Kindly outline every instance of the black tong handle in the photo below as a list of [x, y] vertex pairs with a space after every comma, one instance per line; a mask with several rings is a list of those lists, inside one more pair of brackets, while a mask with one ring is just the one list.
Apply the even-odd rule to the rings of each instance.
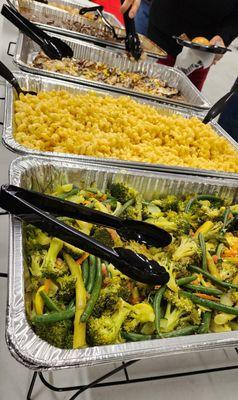
[[52, 213], [57, 216], [67, 216], [71, 218], [80, 219], [86, 222], [97, 224], [105, 226], [109, 226], [116, 229], [119, 229], [123, 227], [124, 220], [109, 214], [104, 213], [72, 202], [55, 197], [46, 195], [41, 193], [26, 190], [13, 185], [9, 185], [4, 188], [18, 197], [27, 201], [30, 199], [30, 203], [39, 208]]
[[[135, 23], [134, 18], [130, 18], [129, 15], [130, 9], [123, 14], [123, 15], [126, 32], [126, 37], [125, 41], [126, 51], [132, 55], [135, 59], [137, 61], [139, 60], [141, 56], [143, 51], [141, 45], [139, 37], [136, 31]], [[125, 0], [121, 0], [121, 5], [123, 5], [124, 1]]]
[[233, 86], [231, 90], [213, 105], [206, 115], [203, 120], [203, 123], [206, 124], [210, 122], [212, 120], [218, 115], [222, 112], [227, 103], [230, 99], [238, 90], [238, 79], [237, 79]]
[[68, 201], [36, 192], [30, 191], [11, 185], [4, 189], [18, 196], [18, 197], [27, 201], [30, 199], [30, 203], [39, 208], [40, 209], [50, 212], [57, 216], [66, 216], [95, 224], [113, 228], [117, 230], [120, 236], [127, 240], [134, 240], [140, 243], [145, 243], [149, 246], [155, 246], [164, 247], [170, 244], [172, 239], [171, 235], [167, 232], [159, 228], [141, 221], [129, 220], [125, 220], [112, 215], [108, 214]]
[[3, 5], [1, 12], [3, 16], [7, 18], [11, 22], [20, 30], [24, 33], [41, 47], [50, 58], [62, 59], [61, 51], [57, 47], [53, 42], [52, 44], [52, 38], [47, 34], [40, 28], [26, 18], [21, 15], [18, 11], [6, 5]]
[[18, 94], [19, 95], [22, 91], [17, 80], [9, 69], [0, 61], [0, 76], [1, 76], [7, 81], [14, 87]]
[[101, 13], [104, 9], [104, 7], [100, 5], [96, 6], [88, 7], [83, 7], [79, 10], [79, 14], [82, 15], [84, 15], [89, 12], [96, 12], [96, 11]]
[[106, 260], [117, 263], [119, 256], [114, 250], [105, 246], [91, 237], [75, 229], [35, 206], [33, 202], [30, 203], [23, 198], [19, 197], [17, 192], [13, 190], [7, 185], [2, 185], [0, 193], [0, 206], [7, 211], [15, 215], [24, 221], [32, 224], [49, 233], [50, 235], [55, 236], [83, 250], [91, 253]]

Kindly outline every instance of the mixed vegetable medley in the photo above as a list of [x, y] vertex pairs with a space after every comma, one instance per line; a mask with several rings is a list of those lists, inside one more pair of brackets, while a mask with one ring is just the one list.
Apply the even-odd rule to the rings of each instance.
[[152, 201], [147, 201], [133, 188], [119, 182], [111, 184], [105, 192], [94, 186], [84, 189], [71, 184], [59, 186], [52, 195], [107, 213], [126, 218], [141, 220], [164, 229], [172, 235], [173, 239], [171, 244], [165, 248], [147, 247], [143, 244], [123, 241], [114, 230], [62, 216], [61, 220], [110, 247], [121, 246], [143, 254], [150, 259], [154, 259], [168, 271], [170, 278], [167, 284], [160, 287], [147, 285], [134, 281], [121, 273], [112, 265], [69, 244], [55, 237], [50, 237], [39, 229], [31, 225], [24, 225], [25, 266], [25, 302], [27, 318], [35, 333], [42, 339], [54, 346], [67, 349], [110, 344], [204, 333], [238, 330], [238, 205], [232, 205], [215, 195], [195, 195], [158, 197]]

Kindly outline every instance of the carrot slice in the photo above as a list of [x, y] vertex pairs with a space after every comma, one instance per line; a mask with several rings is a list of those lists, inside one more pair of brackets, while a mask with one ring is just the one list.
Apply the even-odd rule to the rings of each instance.
[[218, 301], [219, 300], [215, 297], [211, 295], [201, 293], [197, 293], [196, 291], [196, 296], [197, 296], [201, 298], [214, 301]]
[[90, 253], [85, 252], [80, 258], [76, 260], [76, 263], [80, 265], [82, 264], [84, 260], [88, 258], [89, 254]]

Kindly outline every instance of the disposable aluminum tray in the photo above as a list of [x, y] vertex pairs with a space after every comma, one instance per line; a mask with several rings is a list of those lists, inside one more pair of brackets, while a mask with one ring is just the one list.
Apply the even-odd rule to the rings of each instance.
[[[125, 50], [125, 45], [124, 41], [121, 42], [108, 39], [104, 39], [91, 35], [65, 28], [59, 27], [66, 23], [71, 24], [75, 23], [90, 26], [93, 28], [96, 27], [100, 34], [108, 33], [108, 29], [104, 23], [97, 21], [97, 22], [90, 20], [78, 15], [73, 15], [58, 9], [47, 6], [49, 5], [41, 4], [30, 0], [21, 0], [20, 2], [21, 6], [19, 8], [19, 1], [15, 0], [15, 6], [22, 12], [30, 10], [34, 16], [33, 20], [38, 25], [45, 30], [56, 33], [95, 43], [104, 47], [108, 46], [116, 49]], [[146, 48], [151, 49], [151, 51], [146, 51], [147, 55], [152, 59], [165, 58], [168, 54], [158, 46], [156, 44], [156, 50], [152, 50], [153, 42], [144, 36], [140, 35], [142, 44], [146, 44]], [[107, 19], [115, 26], [115, 30], [119, 37], [125, 37], [125, 30], [122, 25], [112, 14], [104, 12]], [[46, 16], [56, 23], [48, 24], [46, 22], [42, 22]], [[65, 0], [62, 2], [66, 4]]]
[[[14, 101], [16, 98], [16, 93], [8, 83], [6, 89], [5, 112], [4, 123], [2, 139], [5, 146], [16, 153], [25, 154], [31, 154], [40, 156], [59, 157], [67, 159], [71, 159], [80, 160], [88, 163], [90, 162], [113, 165], [126, 166], [137, 169], [163, 171], [182, 173], [229, 178], [238, 178], [238, 174], [232, 173], [219, 172], [210, 170], [170, 166], [162, 164], [153, 164], [119, 160], [108, 158], [97, 158], [88, 156], [65, 153], [45, 152], [31, 149], [23, 146], [14, 140]], [[14, 72], [21, 86], [29, 90], [33, 90], [37, 92], [41, 91], [58, 90], [66, 90], [72, 93], [85, 93], [92, 90], [99, 94], [106, 95], [110, 95], [114, 97], [119, 97], [118, 93], [102, 90], [89, 88], [85, 86], [61, 81], [50, 78], [42, 77], [34, 75], [26, 74], [22, 72]], [[144, 99], [135, 99], [139, 102], [153, 106], [163, 114], [168, 115], [172, 113], [178, 114], [188, 118], [192, 116], [201, 117], [193, 111], [176, 108], [169, 105], [161, 104]], [[225, 137], [231, 143], [234, 148], [238, 150], [238, 144], [216, 123], [211, 123], [211, 125], [218, 135]]]
[[[44, 14], [44, 12], [49, 12], [53, 16], [55, 15], [59, 17], [65, 15], [66, 17], [68, 13], [69, 17], [71, 14], [65, 10], [49, 5], [42, 3], [37, 2], [33, 0], [13, 0], [14, 6], [20, 10], [20, 6], [34, 11], [39, 14]], [[95, 4], [88, 5], [91, 3], [78, 0], [56, 0], [58, 1], [51, 1], [60, 5], [58, 6], [69, 6], [79, 10], [84, 7], [89, 7]], [[120, 28], [124, 26], [120, 22], [114, 15], [108, 12], [104, 11], [103, 12], [108, 21], [115, 26]]]
[[133, 95], [142, 98], [147, 98], [151, 100], [192, 108], [201, 111], [207, 110], [210, 106], [205, 98], [196, 88], [186, 76], [184, 73], [174, 68], [146, 61], [134, 62], [129, 60], [127, 56], [117, 52], [74, 39], [54, 34], [52, 36], [60, 38], [70, 45], [74, 53], [75, 59], [86, 59], [92, 61], [99, 61], [111, 67], [117, 67], [122, 71], [129, 71], [146, 73], [149, 77], [155, 77], [167, 82], [169, 86], [177, 88], [183, 96], [185, 100], [177, 100], [160, 96], [151, 95], [144, 92], [138, 92], [134, 90], [126, 88], [122, 88], [100, 82], [62, 73], [49, 71], [31, 66], [33, 61], [40, 50], [39, 46], [25, 35], [21, 33], [18, 38], [14, 57], [14, 61], [19, 68], [27, 72], [82, 84], [114, 91], [121, 93]]
[[[140, 359], [196, 351], [235, 346], [238, 344], [238, 331], [234, 331], [222, 333], [214, 333], [148, 341], [94, 347], [75, 350], [64, 350], [53, 347], [36, 336], [28, 324], [26, 319], [24, 303], [24, 278], [22, 228], [21, 223], [15, 217], [11, 217], [10, 242], [9, 287], [8, 295], [6, 335], [8, 346], [13, 356], [27, 367], [38, 370], [67, 368], [93, 365], [121, 360]], [[105, 189], [111, 181], [120, 179], [139, 190], [148, 201], [159, 195], [174, 194], [203, 193], [216, 194], [220, 197], [228, 199], [232, 202], [238, 202], [238, 181], [199, 177], [183, 176], [165, 173], [137, 171], [127, 168], [102, 166], [66, 160], [31, 157], [16, 158], [12, 163], [10, 169], [10, 183], [29, 189], [40, 191], [49, 190], [53, 191], [57, 184], [63, 184], [69, 182], [87, 187], [94, 181], [100, 189]]]

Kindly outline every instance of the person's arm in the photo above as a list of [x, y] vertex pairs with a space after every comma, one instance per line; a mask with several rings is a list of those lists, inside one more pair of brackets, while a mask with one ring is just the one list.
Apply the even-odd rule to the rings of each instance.
[[134, 18], [140, 6], [141, 0], [125, 0], [123, 4], [120, 9], [122, 14], [123, 14], [131, 7], [129, 14], [130, 19], [131, 18]]

